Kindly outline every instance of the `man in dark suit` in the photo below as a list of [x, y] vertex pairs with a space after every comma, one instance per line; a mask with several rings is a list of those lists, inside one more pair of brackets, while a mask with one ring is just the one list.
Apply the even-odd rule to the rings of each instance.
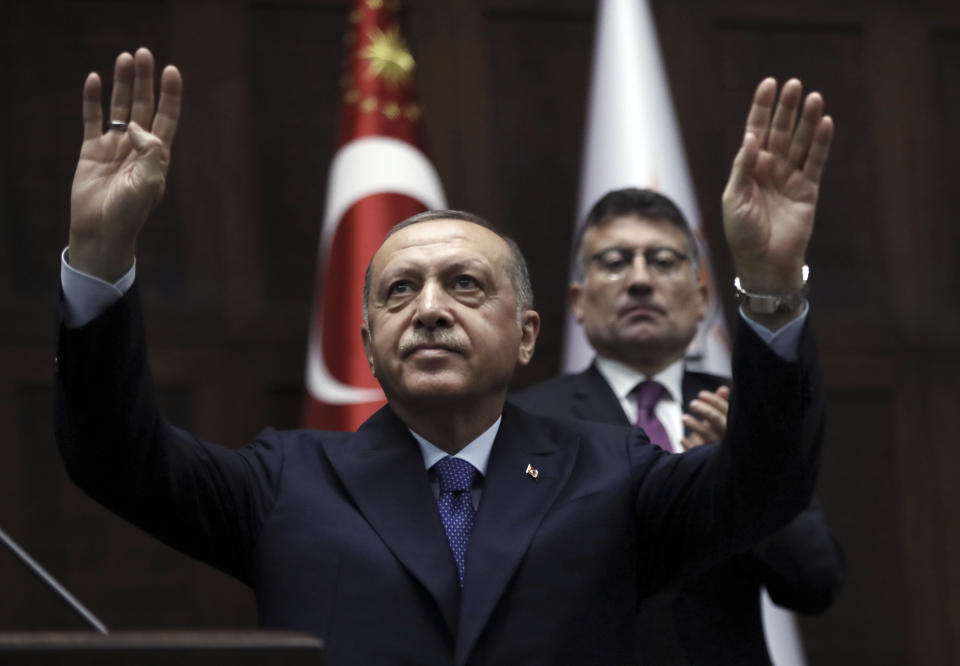
[[[750, 545], [803, 509], [812, 491], [822, 435], [823, 397], [812, 336], [797, 308], [750, 316], [736, 339], [734, 377], [755, 398], [733, 402], [724, 444], [673, 457], [651, 445], [642, 430], [539, 418], [504, 403], [513, 369], [531, 358], [539, 327], [523, 259], [515, 246], [469, 213], [431, 212], [397, 225], [368, 265], [362, 333], [368, 359], [390, 403], [354, 433], [265, 430], [246, 448], [235, 450], [202, 441], [164, 421], [155, 404], [134, 272], [134, 249], [139, 231], [163, 190], [183, 87], [177, 69], [165, 68], [154, 118], [152, 55], [143, 48], [117, 58], [109, 131], [103, 132], [100, 77], [91, 73], [84, 86], [84, 141], [72, 191], [70, 241], [62, 262], [63, 297], [57, 367], [56, 430], [67, 471], [91, 496], [169, 544], [236, 576], [254, 588], [261, 625], [310, 631], [324, 638], [331, 664], [619, 664], [633, 661], [632, 621], [638, 601], [686, 572]], [[797, 291], [821, 173], [834, 132], [818, 95], [809, 95], [794, 128], [801, 97], [799, 82], [787, 83], [775, 112], [776, 83], [767, 79], [757, 90], [743, 147], [733, 163], [729, 239], [746, 287], [763, 295]], [[758, 210], [756, 186], [792, 201], [774, 220]], [[769, 181], [771, 160], [792, 182]], [[781, 332], [797, 333], [785, 345]]]
[[[706, 311], [706, 285], [701, 281], [697, 245], [686, 219], [671, 199], [650, 190], [629, 188], [609, 192], [590, 209], [576, 244], [577, 279], [569, 287], [572, 310], [598, 354], [587, 370], [554, 378], [513, 394], [510, 400], [533, 413], [623, 425], [641, 424], [655, 443], [678, 454], [705, 443], [719, 443], [726, 428], [729, 391], [727, 378], [685, 369], [684, 356]], [[644, 602], [636, 625], [643, 664], [770, 664], [761, 620], [760, 587], [764, 584], [778, 605], [805, 612], [824, 611], [837, 592], [844, 572], [843, 557], [819, 506], [815, 502], [785, 527], [749, 551], [729, 559]], [[653, 401], [645, 404], [646, 386], [655, 388]], [[643, 414], [658, 421], [651, 426]]]

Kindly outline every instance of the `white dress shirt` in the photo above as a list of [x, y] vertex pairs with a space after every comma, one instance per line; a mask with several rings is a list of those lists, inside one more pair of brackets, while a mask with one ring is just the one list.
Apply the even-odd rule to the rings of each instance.
[[684, 450], [680, 441], [683, 436], [682, 414], [684, 410], [682, 388], [684, 365], [682, 360], [677, 361], [652, 377], [647, 376], [616, 360], [598, 356], [596, 360], [597, 369], [607, 382], [620, 402], [629, 423], [636, 424], [638, 417], [638, 405], [634, 391], [638, 384], [648, 379], [661, 384], [666, 390], [654, 409], [655, 415], [665, 428], [672, 452], [680, 452]]

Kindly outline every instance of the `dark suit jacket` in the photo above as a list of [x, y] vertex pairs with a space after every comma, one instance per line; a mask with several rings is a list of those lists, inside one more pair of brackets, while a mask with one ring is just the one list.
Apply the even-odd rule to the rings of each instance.
[[[641, 605], [637, 626], [641, 663], [650, 665], [669, 664], [717, 665], [770, 664], [763, 631], [760, 602], [760, 585], [766, 585], [773, 601], [782, 606], [804, 612], [819, 612], [829, 605], [839, 588], [844, 572], [842, 553], [829, 528], [821, 508], [815, 501], [786, 526], [748, 552], [733, 557], [684, 581], [679, 585], [645, 600]], [[588, 369], [580, 373], [559, 376], [512, 394], [509, 400], [533, 413], [548, 416], [571, 415], [576, 418], [613, 424], [628, 425], [622, 406], [610, 386], [592, 363]], [[684, 374], [682, 388], [684, 407], [702, 390], [714, 390], [731, 380], [711, 374], [688, 371]]]
[[[624, 664], [634, 660], [632, 625], [638, 599], [720, 554], [729, 554], [773, 531], [806, 506], [812, 491], [822, 431], [822, 394], [811, 339], [805, 338], [803, 363], [784, 363], [748, 332], [735, 349], [737, 382], [765, 387], [757, 401], [732, 405], [728, 443], [683, 456], [665, 455], [637, 429], [538, 418], [508, 404], [493, 447], [468, 554], [462, 591], [417, 444], [394, 412], [385, 407], [354, 433], [264, 430], [248, 447], [236, 450], [206, 443], [164, 421], [156, 409], [135, 285], [125, 298], [80, 330], [60, 329], [55, 412], [58, 441], [68, 474], [96, 500], [168, 543], [251, 584], [263, 626], [307, 630], [326, 639], [330, 664], [341, 664]], [[541, 472], [536, 480], [523, 473], [529, 463]]]

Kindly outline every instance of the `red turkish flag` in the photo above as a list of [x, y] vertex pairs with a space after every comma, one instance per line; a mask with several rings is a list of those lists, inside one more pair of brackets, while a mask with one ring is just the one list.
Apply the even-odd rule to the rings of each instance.
[[368, 263], [392, 225], [423, 210], [447, 207], [439, 177], [422, 149], [421, 111], [413, 88], [415, 63], [397, 25], [397, 0], [357, 0], [349, 17], [346, 39], [348, 52], [343, 80], [343, 107], [338, 148], [331, 164], [318, 258], [317, 296], [311, 319], [306, 372], [307, 400], [305, 426], [331, 430], [354, 430], [384, 402], [383, 394], [368, 367], [361, 340], [363, 276]]

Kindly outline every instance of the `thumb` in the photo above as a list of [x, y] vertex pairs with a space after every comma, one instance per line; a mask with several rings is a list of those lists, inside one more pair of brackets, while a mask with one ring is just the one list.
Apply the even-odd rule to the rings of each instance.
[[747, 188], [750, 182], [750, 175], [756, 165], [759, 158], [759, 143], [756, 135], [749, 131], [745, 133], [742, 145], [734, 159], [730, 175], [725, 192], [725, 197], [734, 197]]
[[166, 175], [169, 165], [169, 151], [158, 137], [143, 128], [135, 122], [131, 121], [128, 126], [127, 130], [130, 141], [137, 154], [136, 178], [143, 182], [145, 186], [152, 188], [156, 191], [152, 203], [159, 201], [165, 190]]
[[152, 148], [162, 146], [162, 141], [157, 137], [140, 126], [137, 122], [132, 121], [128, 124], [127, 133], [133, 147], [138, 153], [144, 154]]

